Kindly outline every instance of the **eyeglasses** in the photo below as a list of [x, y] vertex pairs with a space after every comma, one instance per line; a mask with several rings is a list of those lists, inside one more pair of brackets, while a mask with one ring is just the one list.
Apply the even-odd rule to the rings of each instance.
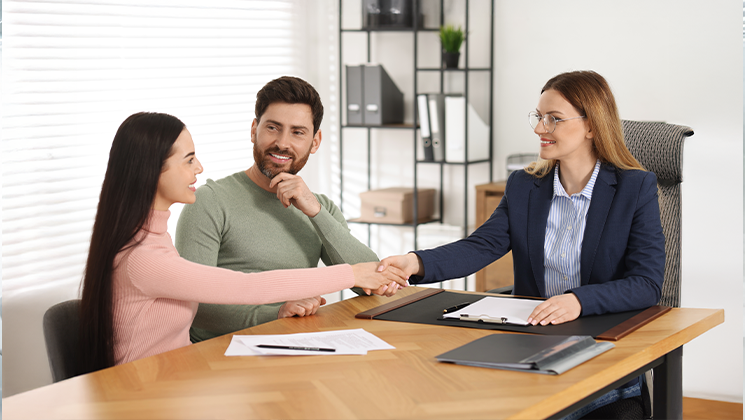
[[556, 124], [559, 122], [581, 118], [585, 118], [585, 116], [581, 116], [569, 118], [561, 119], [556, 119], [552, 114], [546, 114], [542, 116], [536, 112], [533, 111], [529, 113], [529, 120], [530, 126], [534, 129], [538, 126], [539, 122], [542, 122], [547, 133], [553, 133], [556, 127]]

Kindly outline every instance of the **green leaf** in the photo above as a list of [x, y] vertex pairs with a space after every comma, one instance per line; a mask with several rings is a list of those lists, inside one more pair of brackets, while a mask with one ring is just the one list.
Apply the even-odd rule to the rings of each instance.
[[447, 25], [440, 27], [440, 33], [439, 33], [442, 45], [443, 50], [447, 52], [459, 52], [461, 46], [463, 42], [465, 37], [460, 25], [457, 29], [452, 25]]

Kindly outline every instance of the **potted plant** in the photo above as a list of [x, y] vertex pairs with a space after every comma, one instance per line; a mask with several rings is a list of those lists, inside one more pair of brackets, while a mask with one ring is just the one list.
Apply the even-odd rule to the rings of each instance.
[[443, 50], [443, 62], [446, 68], [457, 68], [460, 55], [460, 49], [465, 37], [461, 27], [456, 28], [452, 25], [441, 26], [439, 33]]

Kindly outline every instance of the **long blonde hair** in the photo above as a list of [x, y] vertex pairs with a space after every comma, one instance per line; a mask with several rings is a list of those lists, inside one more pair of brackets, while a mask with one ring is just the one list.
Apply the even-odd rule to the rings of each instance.
[[[645, 170], [628, 150], [624, 141], [621, 123], [614, 97], [606, 80], [600, 75], [593, 71], [574, 71], [559, 74], [548, 81], [541, 90], [541, 94], [546, 91], [551, 89], [556, 91], [560, 94], [585, 117], [589, 124], [589, 130], [593, 132], [594, 136], [592, 140], [594, 149], [601, 162], [612, 165], [621, 170], [637, 169]], [[526, 172], [540, 178], [548, 174], [555, 166], [556, 160], [539, 160], [525, 167]]]

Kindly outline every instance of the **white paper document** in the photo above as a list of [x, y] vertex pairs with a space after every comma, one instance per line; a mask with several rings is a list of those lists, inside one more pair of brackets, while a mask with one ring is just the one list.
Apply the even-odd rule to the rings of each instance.
[[540, 300], [494, 297], [490, 296], [484, 298], [456, 311], [444, 314], [442, 318], [453, 318], [470, 321], [477, 321], [521, 325], [528, 325], [527, 319], [536, 307], [544, 301]]
[[[234, 335], [230, 344], [226, 351], [224, 356], [290, 355], [366, 355], [367, 351], [374, 350], [394, 349], [395, 348], [379, 338], [363, 329], [356, 329], [352, 330], [342, 330], [322, 332], [278, 335]], [[261, 345], [311, 348], [332, 349], [335, 351], [313, 350], [303, 350], [268, 348], [256, 347]]]

